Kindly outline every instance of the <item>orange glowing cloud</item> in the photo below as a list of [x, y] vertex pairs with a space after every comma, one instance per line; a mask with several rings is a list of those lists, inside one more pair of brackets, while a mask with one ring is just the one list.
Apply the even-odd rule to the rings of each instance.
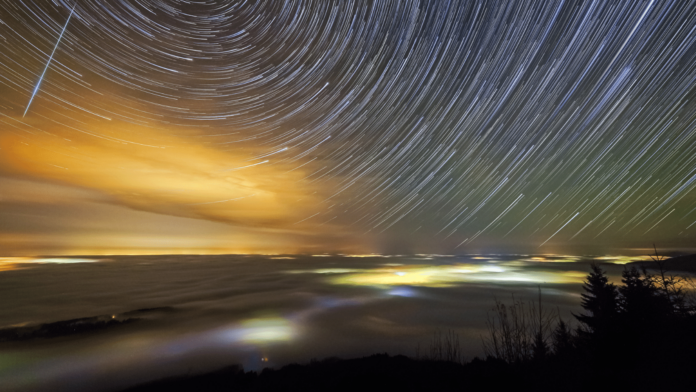
[[[306, 173], [291, 166], [274, 162], [273, 157], [257, 158], [262, 152], [249, 147], [225, 150], [218, 146], [202, 143], [200, 137], [172, 135], [164, 128], [152, 128], [113, 121], [103, 121], [96, 127], [99, 133], [91, 134], [69, 131], [79, 128], [79, 124], [64, 129], [53, 125], [40, 124], [37, 128], [17, 126], [13, 133], [0, 134], [0, 164], [5, 174], [15, 177], [47, 180], [95, 190], [108, 196], [112, 203], [138, 210], [173, 216], [201, 219], [243, 226], [269, 229], [300, 228], [296, 223], [318, 212], [321, 207], [320, 190], [314, 189], [302, 180]], [[128, 136], [129, 140], [118, 141], [111, 135]], [[50, 200], [52, 195], [37, 196]]]

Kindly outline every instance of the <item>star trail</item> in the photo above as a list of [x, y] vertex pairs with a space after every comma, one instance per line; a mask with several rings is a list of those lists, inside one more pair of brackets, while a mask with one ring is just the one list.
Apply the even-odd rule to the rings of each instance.
[[500, 248], [558, 251], [574, 246], [650, 247], [654, 241], [665, 246], [694, 246], [696, 229], [696, 3], [684, 1], [280, 1], [144, 0], [76, 1], [0, 0], [0, 244], [10, 252], [141, 252], [177, 249], [184, 251], [470, 252]]

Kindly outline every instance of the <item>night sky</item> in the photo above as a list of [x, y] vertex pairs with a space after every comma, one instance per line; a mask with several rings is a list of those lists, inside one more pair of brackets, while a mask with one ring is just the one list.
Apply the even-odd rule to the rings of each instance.
[[594, 252], [616, 248], [687, 247], [696, 244], [696, 1], [370, 1], [0, 0], [0, 251], [1, 255], [295, 252], [387, 253], [562, 252], [579, 249]]

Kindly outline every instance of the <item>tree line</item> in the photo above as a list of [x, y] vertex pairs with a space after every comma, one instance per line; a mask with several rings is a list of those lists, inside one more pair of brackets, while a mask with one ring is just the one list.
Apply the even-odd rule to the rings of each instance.
[[487, 323], [487, 333], [483, 338], [484, 351], [488, 362], [498, 361], [520, 369], [519, 375], [541, 389], [548, 389], [550, 385], [567, 386], [579, 391], [601, 386], [627, 390], [663, 389], [667, 387], [686, 386], [696, 389], [696, 302], [689, 287], [693, 282], [689, 277], [670, 274], [666, 261], [656, 253], [651, 264], [624, 268], [619, 286], [610, 282], [605, 271], [594, 263], [584, 283], [581, 298], [582, 313], [573, 315], [575, 322], [564, 320], [543, 307], [540, 296], [538, 303], [515, 300], [509, 305], [497, 300]]

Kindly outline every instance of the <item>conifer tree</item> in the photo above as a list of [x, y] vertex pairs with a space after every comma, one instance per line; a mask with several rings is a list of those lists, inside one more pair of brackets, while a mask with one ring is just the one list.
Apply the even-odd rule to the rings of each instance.
[[609, 282], [605, 272], [595, 264], [591, 265], [592, 271], [588, 276], [583, 286], [585, 293], [581, 293], [581, 306], [587, 313], [579, 315], [574, 315], [578, 321], [584, 325], [586, 330], [589, 334], [597, 336], [599, 335], [604, 336], [608, 335], [613, 328], [613, 324], [616, 319], [618, 308], [618, 292], [616, 286]]
[[563, 319], [559, 319], [558, 323], [555, 328], [553, 332], [552, 339], [553, 350], [556, 355], [560, 357], [565, 357], [571, 354], [574, 347], [573, 336], [570, 329], [567, 324]]
[[661, 292], [652, 279], [646, 274], [642, 275], [634, 266], [630, 269], [625, 269], [622, 274], [622, 281], [623, 285], [618, 289], [621, 295], [619, 305], [622, 318], [633, 328], [637, 328], [653, 322], [657, 319], [662, 319], [670, 316], [672, 307], [667, 294]]
[[540, 361], [545, 359], [549, 352], [549, 347], [543, 336], [540, 332], [536, 332], [532, 345], [532, 358], [535, 360]]

